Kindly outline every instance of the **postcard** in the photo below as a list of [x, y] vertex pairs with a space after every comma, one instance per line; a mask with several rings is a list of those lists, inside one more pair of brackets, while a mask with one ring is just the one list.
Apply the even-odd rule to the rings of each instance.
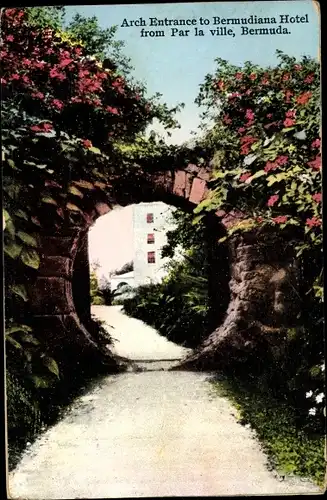
[[87, 498], [120, 498], [324, 494], [326, 473], [325, 436], [325, 363], [323, 295], [320, 14], [318, 1], [304, 0], [45, 6], [1, 9], [1, 67], [3, 226], [5, 278], [5, 323], [7, 490], [9, 499], [48, 500]]

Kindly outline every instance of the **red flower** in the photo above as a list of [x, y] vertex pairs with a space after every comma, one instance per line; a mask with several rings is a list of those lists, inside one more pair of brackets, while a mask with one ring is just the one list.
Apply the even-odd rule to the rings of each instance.
[[322, 200], [322, 193], [317, 193], [313, 195], [312, 194], [312, 198], [316, 203], [320, 203]]
[[288, 218], [287, 216], [278, 216], [271, 219], [276, 223], [281, 224], [286, 223], [286, 222]]
[[266, 117], [270, 119], [274, 116], [273, 115], [272, 113], [269, 113], [265, 116], [268, 116]]
[[288, 110], [286, 113], [286, 117], [289, 118], [294, 118], [296, 113], [296, 110]]
[[269, 84], [269, 79], [266, 77], [264, 77], [261, 82], [264, 86], [265, 85]]
[[246, 111], [246, 115], [245, 115], [247, 119], [251, 121], [252, 120], [253, 120], [255, 115], [254, 114], [252, 110], [251, 109], [247, 109]]
[[237, 72], [235, 75], [236, 80], [242, 80], [243, 76], [243, 73], [241, 72]]
[[8, 82], [3, 78], [0, 79], [1, 84], [5, 84]]
[[61, 110], [64, 106], [63, 102], [57, 99], [55, 99], [52, 101], [52, 105], [59, 110]]
[[243, 144], [251, 144], [257, 142], [258, 139], [252, 136], [245, 136], [241, 138], [240, 141]]
[[287, 118], [286, 118], [283, 123], [285, 127], [290, 127], [294, 125], [295, 124], [295, 120]]
[[249, 154], [250, 150], [250, 148], [248, 144], [244, 144], [241, 148], [241, 151], [240, 151], [242, 155], [246, 155]]
[[33, 98], [44, 99], [44, 94], [42, 92], [38, 92], [36, 93], [32, 93], [31, 95]]
[[223, 89], [224, 91], [225, 84], [223, 80], [219, 80], [219, 81], [214, 84], [222, 91]]
[[30, 66], [31, 64], [31, 60], [26, 58], [25, 57], [22, 61], [22, 64], [25, 66]]
[[263, 222], [263, 217], [260, 216], [256, 218], [256, 220], [259, 224]]
[[82, 54], [82, 49], [80, 47], [76, 47], [75, 49], [75, 53], [78, 57], [79, 56]]
[[304, 80], [305, 83], [312, 83], [314, 79], [314, 76], [315, 75], [311, 74], [307, 76]]
[[100, 99], [95, 99], [93, 102], [94, 105], [97, 106], [101, 106], [101, 104], [102, 104]]
[[251, 73], [249, 77], [251, 80], [255, 80], [257, 77], [258, 76], [254, 73]]
[[292, 92], [288, 90], [287, 90], [284, 95], [285, 95], [285, 99], [288, 104], [290, 102], [290, 98], [293, 96], [293, 92]]
[[306, 92], [297, 97], [296, 102], [299, 104], [306, 104], [310, 99], [312, 95], [312, 92]]
[[84, 77], [89, 75], [91, 73], [87, 70], [80, 70], [78, 74], [79, 79], [80, 78], [84, 78]]
[[48, 132], [52, 130], [53, 129], [53, 125], [49, 123], [42, 123], [39, 125], [35, 125], [30, 127], [32, 131], [37, 132]]
[[82, 99], [78, 97], [73, 97], [71, 100], [72, 103], [81, 103], [82, 101]]
[[249, 172], [245, 172], [247, 173], [243, 173], [240, 177], [240, 179], [239, 177], [240, 182], [244, 182], [249, 178], [250, 178], [252, 174]]
[[73, 63], [73, 59], [67, 58], [63, 59], [62, 59], [59, 64], [59, 67], [62, 68], [69, 65], [72, 61]]
[[52, 78], [56, 78], [60, 80], [61, 81], [65, 79], [66, 79], [66, 75], [63, 73], [58, 71], [56, 67], [55, 67], [50, 70], [50, 77]]
[[294, 69], [297, 71], [299, 71], [303, 69], [303, 67], [301, 65], [297, 64], [295, 66], [294, 64]]
[[316, 217], [311, 217], [313, 218], [307, 218], [306, 223], [307, 226], [311, 227], [315, 227], [321, 226], [321, 220]]
[[232, 122], [232, 121], [229, 116], [230, 115], [225, 115], [223, 118], [224, 123], [227, 124], [231, 124]]
[[314, 148], [320, 148], [321, 142], [319, 138], [316, 138], [318, 139], [314, 139], [316, 140], [312, 142], [311, 147]]
[[251, 95], [252, 93], [252, 92], [249, 88], [247, 91], [246, 89], [245, 95]]
[[284, 155], [279, 156], [276, 160], [275, 160], [278, 165], [285, 165], [288, 161], [288, 156]]
[[82, 143], [85, 148], [89, 148], [92, 147], [92, 142], [89, 140], [86, 139], [82, 141]]
[[274, 170], [277, 168], [278, 168], [278, 164], [268, 161], [265, 167], [264, 166], [264, 171], [268, 173], [269, 171]]
[[118, 115], [119, 113], [118, 109], [113, 107], [108, 106], [106, 107], [106, 111], [107, 111], [113, 114]]
[[283, 81], [288, 81], [290, 79], [290, 75], [291, 74], [287, 73], [283, 75], [282, 80]]
[[9, 35], [6, 37], [6, 41], [13, 42], [14, 40], [14, 39], [13, 35]]
[[245, 132], [246, 128], [245, 130], [245, 127], [241, 127], [238, 129], [238, 133], [240, 133], [240, 134]]
[[46, 132], [48, 132], [53, 129], [53, 125], [49, 123], [43, 123], [42, 126], [43, 126], [43, 130]]
[[317, 155], [315, 159], [309, 162], [308, 161], [308, 165], [312, 167], [315, 170], [320, 170], [321, 168], [321, 156]]
[[10, 78], [12, 80], [18, 80], [20, 79], [20, 75], [16, 73], [17, 74], [13, 74]]
[[279, 195], [273, 195], [268, 199], [267, 206], [272, 207], [270, 206], [274, 206], [274, 205], [279, 199]]

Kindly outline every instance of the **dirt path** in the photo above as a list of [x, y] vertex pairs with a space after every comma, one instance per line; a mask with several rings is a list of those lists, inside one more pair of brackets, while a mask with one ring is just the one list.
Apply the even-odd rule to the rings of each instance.
[[[99, 384], [77, 400], [62, 421], [50, 429], [30, 447], [15, 470], [10, 476], [10, 498], [48, 499], [178, 496], [209, 496], [249, 494], [311, 493], [320, 491], [315, 486], [297, 479], [280, 482], [265, 466], [265, 456], [251, 431], [237, 423], [232, 405], [225, 398], [214, 395], [207, 374], [188, 372], [150, 371], [105, 377]], [[131, 354], [149, 360], [149, 356], [164, 359], [164, 342], [168, 343], [165, 360], [170, 356], [185, 353], [178, 347], [172, 346], [152, 330], [152, 339], [148, 328], [141, 323], [123, 316], [119, 310], [98, 308], [97, 313], [102, 317], [106, 317], [115, 326], [116, 336], [124, 335], [135, 338], [134, 344], [121, 342], [116, 348], [121, 355]], [[150, 350], [155, 344], [159, 349], [155, 352]]]

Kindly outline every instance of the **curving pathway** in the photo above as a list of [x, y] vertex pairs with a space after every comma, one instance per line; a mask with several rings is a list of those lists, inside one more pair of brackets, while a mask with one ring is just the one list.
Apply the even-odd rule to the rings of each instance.
[[[281, 482], [266, 467], [266, 458], [253, 432], [237, 423], [234, 409], [228, 400], [213, 393], [207, 373], [159, 371], [120, 374], [106, 377], [77, 400], [61, 421], [43, 434], [25, 453], [20, 463], [9, 477], [9, 494], [10, 498], [41, 499], [108, 498], [174, 496], [206, 496], [268, 494], [312, 493], [321, 491], [312, 484], [293, 478]], [[119, 355], [142, 360], [144, 365], [150, 365], [149, 360], [175, 359], [184, 355], [186, 350], [170, 343], [140, 321], [125, 317], [119, 308], [97, 306], [93, 312], [116, 328], [110, 332], [117, 338], [115, 349]], [[163, 365], [170, 366], [173, 362], [163, 361]]]

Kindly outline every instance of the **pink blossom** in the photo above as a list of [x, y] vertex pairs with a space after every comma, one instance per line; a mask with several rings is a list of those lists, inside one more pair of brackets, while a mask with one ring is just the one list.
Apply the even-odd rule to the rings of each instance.
[[278, 216], [271, 219], [276, 223], [281, 224], [286, 223], [286, 222], [288, 218], [287, 216]]
[[311, 145], [312, 148], [320, 148], [321, 142], [319, 138], [318, 138], [314, 140]]
[[269, 171], [274, 170], [277, 168], [278, 168], [278, 164], [268, 161], [265, 167], [264, 166], [264, 171], [268, 173]]
[[64, 106], [63, 102], [57, 99], [55, 99], [52, 101], [52, 105], [59, 110], [61, 110]]
[[308, 165], [312, 167], [315, 170], [320, 170], [321, 168], [321, 156], [317, 155], [315, 159], [309, 162], [308, 161]]
[[250, 178], [252, 174], [249, 172], [245, 172], [247, 173], [243, 173], [240, 177], [240, 179], [239, 177], [240, 182], [244, 182], [249, 178]]
[[270, 207], [275, 205], [275, 204], [279, 199], [279, 195], [272, 195], [268, 200], [267, 205]]
[[278, 165], [285, 165], [288, 161], [288, 156], [284, 155], [279, 156], [276, 160], [275, 160]]
[[245, 115], [248, 120], [253, 120], [255, 115], [254, 114], [252, 110], [251, 109], [247, 109], [246, 111], [246, 115]]
[[295, 124], [295, 120], [287, 118], [288, 119], [285, 119], [283, 123], [285, 127], [290, 127], [294, 125]]
[[322, 193], [317, 193], [313, 195], [312, 194], [312, 198], [316, 203], [320, 203], [322, 200]]
[[316, 217], [311, 217], [313, 218], [307, 218], [306, 221], [306, 225], [310, 227], [316, 227], [321, 226], [321, 223], [322, 221]]

